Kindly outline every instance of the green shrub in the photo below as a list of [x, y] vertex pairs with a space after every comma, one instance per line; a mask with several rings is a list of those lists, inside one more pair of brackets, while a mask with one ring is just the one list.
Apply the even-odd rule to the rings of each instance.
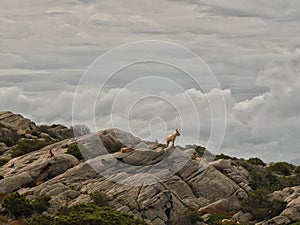
[[9, 159], [5, 158], [0, 158], [0, 167], [7, 163], [8, 161], [9, 163]]
[[52, 143], [49, 141], [40, 140], [36, 139], [24, 139], [20, 141], [19, 141], [15, 149], [13, 149], [12, 156], [13, 157], [15, 157], [26, 154], [30, 152], [38, 150]]
[[166, 147], [168, 146], [166, 144], [160, 143], [159, 143], [157, 147], [167, 148]]
[[300, 174], [300, 166], [296, 166], [295, 170], [294, 171], [295, 173]]
[[2, 204], [2, 205], [5, 209], [10, 215], [11, 216], [13, 216], [17, 218], [26, 217], [28, 217], [32, 215], [33, 211], [29, 201], [25, 199], [25, 197], [16, 192], [11, 194], [10, 195], [10, 196], [6, 198], [5, 199]]
[[294, 168], [295, 167], [291, 164], [284, 162], [279, 162], [275, 163], [276, 164], [270, 166], [269, 169], [274, 172], [279, 172], [279, 173], [284, 175], [287, 176], [291, 175], [291, 172]]
[[108, 206], [107, 197], [107, 195], [103, 192], [98, 191], [94, 192], [90, 195], [96, 205], [101, 207], [105, 206]]
[[222, 153], [218, 155], [216, 155], [214, 160], [225, 159], [237, 160], [237, 158], [226, 155]]
[[41, 196], [40, 196], [31, 202], [30, 203], [34, 212], [38, 214], [40, 214], [48, 209], [50, 205], [49, 200], [50, 202], [51, 198], [52, 197], [43, 195]]
[[287, 203], [286, 202], [275, 199], [273, 199], [269, 196], [269, 192], [267, 190], [259, 189], [251, 193], [249, 193], [248, 198], [244, 200], [241, 204], [241, 207], [242, 211], [251, 213], [256, 219], [260, 221], [269, 219], [278, 215], [282, 212], [285, 207]]
[[179, 224], [191, 225], [196, 224], [198, 222], [204, 221], [203, 220], [200, 215], [197, 209], [191, 207], [190, 206], [184, 214], [183, 217], [180, 222], [182, 222]]
[[40, 133], [40, 132], [33, 130], [35, 131], [33, 131], [30, 133], [34, 136], [39, 137]]
[[260, 159], [256, 157], [254, 158], [250, 158], [246, 161], [253, 165], [258, 165], [265, 166], [266, 164]]
[[50, 205], [49, 201], [52, 199], [48, 196], [41, 196], [37, 198], [31, 202], [26, 199], [25, 196], [20, 195], [18, 192], [14, 192], [16, 193], [12, 193], [4, 199], [2, 205], [9, 214], [17, 218], [26, 217], [30, 217], [33, 213], [38, 214], [39, 214], [47, 210]]
[[98, 224], [105, 225], [147, 225], [143, 220], [137, 219], [132, 215], [126, 214], [112, 209], [108, 207], [100, 207], [93, 204], [82, 204], [67, 208], [60, 212], [54, 215], [46, 215], [36, 216], [27, 221], [27, 225], [75, 225], [79, 224], [100, 225]]
[[79, 160], [83, 159], [83, 157], [81, 153], [79, 148], [81, 148], [81, 146], [77, 147], [79, 146], [75, 143], [74, 143], [72, 144], [68, 147], [68, 148], [66, 152], [66, 154], [70, 154], [74, 156]]
[[206, 148], [201, 146], [196, 146], [195, 149], [196, 153], [200, 154], [198, 155], [203, 155], [206, 150]]
[[11, 146], [15, 145], [15, 141], [13, 139], [9, 138], [7, 139], [6, 139], [3, 141], [6, 145], [8, 147], [13, 147]]
[[214, 213], [210, 215], [208, 220], [208, 224], [213, 225], [222, 225], [222, 219], [230, 219], [231, 217], [229, 215], [221, 213]]

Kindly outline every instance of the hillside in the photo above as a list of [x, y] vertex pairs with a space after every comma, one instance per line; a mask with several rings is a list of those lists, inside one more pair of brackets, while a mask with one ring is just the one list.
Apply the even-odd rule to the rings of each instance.
[[[75, 140], [72, 136], [72, 130], [62, 125], [38, 126], [33, 122], [19, 115], [8, 112], [0, 112], [0, 157], [2, 164], [0, 168], [0, 175], [4, 176], [0, 181], [1, 203], [12, 193], [16, 191], [30, 202], [42, 196], [51, 196], [50, 204], [42, 215], [50, 221], [53, 214], [60, 216], [61, 211], [66, 207], [75, 207], [79, 204], [97, 204], [101, 206], [108, 206], [118, 211], [133, 215], [148, 224], [221, 224], [221, 218], [235, 219], [242, 224], [289, 224], [300, 221], [300, 185], [299, 168], [287, 163], [279, 163], [268, 165], [256, 158], [247, 160], [221, 155], [216, 156], [214, 161], [209, 162], [202, 156], [204, 148], [198, 146], [190, 147], [168, 147], [152, 142], [144, 141], [127, 132], [116, 129], [110, 129], [82, 136], [77, 140], [82, 156], [78, 151]], [[4, 222], [14, 218], [4, 205], [0, 210]], [[131, 146], [133, 151], [126, 153], [119, 152], [122, 146]], [[100, 139], [103, 145], [97, 145]], [[104, 146], [108, 151], [104, 151]]]

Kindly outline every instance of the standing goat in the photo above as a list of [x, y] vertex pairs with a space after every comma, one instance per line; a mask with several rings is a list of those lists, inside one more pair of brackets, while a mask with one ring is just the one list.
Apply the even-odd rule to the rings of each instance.
[[172, 142], [172, 146], [174, 146], [174, 143], [177, 136], [180, 136], [180, 134], [176, 128], [176, 132], [173, 134], [166, 137], [166, 139], [167, 147], [168, 147], [170, 142]]

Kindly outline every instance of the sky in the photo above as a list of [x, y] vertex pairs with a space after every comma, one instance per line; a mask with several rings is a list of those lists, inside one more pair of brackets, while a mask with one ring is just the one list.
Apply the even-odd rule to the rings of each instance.
[[[215, 151], [239, 157], [259, 157], [266, 161], [290, 161], [299, 157], [300, 113], [300, 12], [300, 2], [295, 0], [181, 0], [154, 0], [150, 1], [138, 0], [63, 0], [59, 1], [49, 0], [38, 1], [28, 0], [2, 0], [0, 12], [0, 109], [22, 114], [39, 123], [61, 123], [71, 126], [72, 122], [74, 96], [77, 96], [82, 104], [75, 105], [76, 115], [75, 123], [86, 123], [92, 130], [103, 129], [112, 126], [127, 130], [144, 139], [163, 141], [165, 135], [177, 128], [182, 132], [178, 144], [198, 144], [209, 146], [212, 130], [217, 132], [218, 141], [214, 140]], [[146, 47], [137, 50], [133, 48], [127, 58], [113, 50], [114, 57], [107, 61], [99, 60], [100, 56], [120, 46], [145, 40], [155, 40], [164, 42], [166, 46], [170, 43], [189, 49], [201, 58], [202, 62], [196, 63], [186, 54], [166, 50], [165, 56], [194, 71], [200, 71], [200, 87], [178, 68], [163, 63], [147, 62], [131, 65], [117, 72], [112, 76], [108, 74], [110, 66], [132, 59], [132, 53], [143, 59], [144, 55], [155, 58], [158, 49]], [[209, 81], [213, 76], [219, 84], [211, 87]], [[92, 74], [89, 79], [79, 83], [84, 74]], [[208, 99], [215, 100], [214, 113], [210, 112], [212, 106]], [[220, 105], [220, 95], [224, 101], [226, 112]], [[224, 136], [221, 130], [225, 121], [226, 129]], [[217, 125], [213, 128], [212, 121]]]

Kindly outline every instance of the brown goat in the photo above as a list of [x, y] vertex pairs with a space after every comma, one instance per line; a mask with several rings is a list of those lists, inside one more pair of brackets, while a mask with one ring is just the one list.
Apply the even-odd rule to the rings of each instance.
[[121, 152], [124, 153], [128, 153], [133, 151], [135, 150], [130, 147], [123, 147], [122, 149], [121, 147]]
[[239, 221], [238, 221], [235, 219], [222, 219], [221, 223], [224, 224], [240, 224]]
[[180, 134], [176, 128], [176, 132], [173, 134], [166, 137], [166, 139], [167, 147], [168, 147], [170, 142], [172, 142], [172, 146], [174, 146], [174, 143], [177, 136], [180, 136]]
[[47, 157], [47, 158], [51, 158], [55, 156], [54, 155], [51, 149], [50, 149], [49, 153]]

